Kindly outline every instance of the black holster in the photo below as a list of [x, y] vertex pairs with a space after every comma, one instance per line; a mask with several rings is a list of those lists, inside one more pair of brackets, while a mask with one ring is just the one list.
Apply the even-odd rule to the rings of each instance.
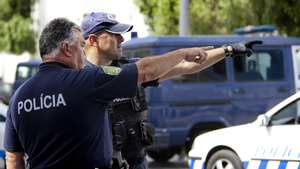
[[142, 141], [142, 144], [145, 146], [149, 146], [153, 144], [154, 140], [155, 129], [153, 125], [150, 123], [146, 122], [142, 122], [140, 123], [142, 131], [141, 130], [142, 135], [141, 133], [142, 140], [141, 138]]

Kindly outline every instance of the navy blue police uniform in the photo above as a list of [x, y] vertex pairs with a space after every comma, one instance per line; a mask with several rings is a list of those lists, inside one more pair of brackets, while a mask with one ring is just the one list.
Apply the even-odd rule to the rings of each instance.
[[[113, 146], [115, 151], [121, 151], [122, 155], [128, 163], [131, 169], [143, 169], [147, 168], [145, 156], [146, 156], [145, 147], [152, 144], [153, 140], [154, 130], [148, 122], [147, 124], [147, 104], [145, 98], [144, 88], [150, 86], [158, 86], [158, 79], [153, 81], [147, 82], [138, 87], [136, 93], [134, 97], [128, 97], [118, 98], [114, 99], [110, 106], [109, 110], [111, 114], [112, 119], [114, 144]], [[112, 62], [111, 66], [122, 67], [126, 64], [136, 62], [139, 58], [125, 59], [127, 58], [122, 58]]]
[[98, 68], [86, 68], [79, 70], [72, 69], [63, 64], [55, 62], [41, 64], [39, 72], [33, 77], [23, 84], [15, 93], [10, 101], [6, 124], [4, 146], [7, 151], [14, 152], [24, 152], [27, 157], [27, 163], [31, 169], [58, 168], [82, 168], [86, 169], [105, 168], [111, 167], [112, 151], [112, 139], [108, 114], [105, 110], [107, 106], [114, 98], [121, 97], [133, 97], [137, 89], [137, 68], [135, 64], [128, 64], [120, 69], [107, 70]]

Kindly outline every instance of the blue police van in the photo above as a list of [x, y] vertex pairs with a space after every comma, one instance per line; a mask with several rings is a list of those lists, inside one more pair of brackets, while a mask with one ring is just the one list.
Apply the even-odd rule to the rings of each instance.
[[[265, 44], [255, 47], [255, 54], [249, 57], [242, 57], [228, 58], [198, 73], [181, 76], [162, 82], [158, 88], [151, 87], [146, 90], [146, 97], [149, 111], [148, 116], [149, 121], [155, 126], [155, 142], [153, 146], [149, 147], [148, 152], [149, 156], [158, 161], [166, 161], [171, 158], [174, 154], [190, 150], [194, 139], [198, 135], [216, 129], [247, 123], [256, 119], [256, 117], [287, 97], [293, 94], [300, 89], [300, 38], [268, 35], [229, 35], [227, 36], [215, 35], [213, 36], [191, 36], [187, 37], [169, 36], [151, 36], [143, 38], [134, 38], [123, 44], [123, 51], [125, 56], [130, 57], [142, 57], [146, 56], [157, 55], [180, 48], [186, 47], [203, 46], [213, 46], [218, 47], [224, 44], [228, 44], [246, 40], [262, 40]], [[38, 69], [39, 61], [29, 61], [18, 65], [14, 90], [26, 79], [32, 76]]]
[[176, 78], [162, 82], [158, 88], [150, 88], [146, 90], [146, 94], [149, 111], [148, 117], [150, 122], [154, 124], [156, 131], [155, 138], [155, 144], [148, 149], [149, 156], [158, 161], [166, 161], [177, 153], [190, 150], [195, 137], [202, 133], [221, 128], [247, 123], [256, 119], [256, 117], [287, 97], [293, 94], [300, 89], [300, 38], [268, 35], [263, 36], [259, 35], [235, 35], [221, 36], [218, 35], [214, 36], [192, 36], [188, 37], [168, 36], [154, 36], [143, 38], [138, 38], [130, 40], [123, 45], [123, 51], [125, 56], [132, 57], [142, 57], [146, 56], [157, 55], [180, 48], [186, 47], [205, 46], [213, 46], [218, 47], [224, 44], [229, 44], [245, 40], [262, 40], [264, 44], [255, 47], [255, 54], [249, 57], [242, 57], [228, 58], [198, 73], [176, 77]]
[[12, 93], [26, 80], [31, 77], [35, 74], [36, 74], [39, 69], [39, 64], [42, 62], [39, 60], [29, 60], [31, 61], [22, 62], [18, 64], [17, 65], [15, 75], [15, 80], [12, 86]]

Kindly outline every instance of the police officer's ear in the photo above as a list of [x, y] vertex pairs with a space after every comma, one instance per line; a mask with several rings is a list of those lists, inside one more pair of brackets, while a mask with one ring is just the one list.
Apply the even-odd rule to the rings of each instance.
[[72, 48], [71, 50], [70, 45], [68, 41], [65, 41], [61, 43], [61, 45], [60, 49], [63, 54], [68, 57], [72, 56], [72, 50], [71, 52]]
[[96, 35], [92, 34], [91, 33], [88, 37], [88, 45], [97, 47], [98, 45], [98, 37]]

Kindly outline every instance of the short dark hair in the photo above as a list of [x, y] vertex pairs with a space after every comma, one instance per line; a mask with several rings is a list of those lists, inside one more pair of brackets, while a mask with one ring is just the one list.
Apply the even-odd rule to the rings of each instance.
[[45, 27], [41, 33], [39, 40], [39, 44], [40, 56], [43, 58], [44, 55], [50, 54], [59, 47], [61, 41], [62, 42], [64, 40], [69, 38], [72, 37], [72, 29], [74, 28], [78, 28], [78, 26], [74, 23], [65, 18], [56, 18], [48, 23]]

